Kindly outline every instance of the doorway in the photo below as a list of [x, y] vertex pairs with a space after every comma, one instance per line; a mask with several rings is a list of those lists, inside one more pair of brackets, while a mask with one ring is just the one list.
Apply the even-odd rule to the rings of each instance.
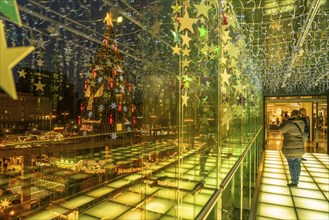
[[307, 152], [324, 153], [328, 154], [328, 107], [328, 95], [323, 95], [321, 96], [295, 96], [273, 97], [265, 97], [265, 135], [268, 146], [271, 146], [277, 150], [281, 150], [282, 141], [283, 137], [278, 129], [281, 124], [289, 117], [292, 110], [299, 110], [305, 107], [307, 116], [309, 116], [310, 120], [310, 135], [308, 140], [305, 145], [305, 151]]

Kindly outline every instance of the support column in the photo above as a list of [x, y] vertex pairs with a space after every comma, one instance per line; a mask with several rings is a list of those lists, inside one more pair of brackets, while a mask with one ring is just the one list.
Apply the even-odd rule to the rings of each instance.
[[21, 202], [23, 210], [31, 210], [31, 168], [32, 166], [31, 155], [26, 155], [22, 156], [22, 169], [21, 173], [22, 177], [21, 192]]

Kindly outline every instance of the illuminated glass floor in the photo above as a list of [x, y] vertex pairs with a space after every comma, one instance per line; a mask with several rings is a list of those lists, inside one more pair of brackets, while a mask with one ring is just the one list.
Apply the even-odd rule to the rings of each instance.
[[302, 162], [302, 170], [300, 180], [298, 187], [289, 188], [286, 184], [290, 182], [289, 168], [286, 160], [280, 151], [266, 150], [265, 155], [264, 167], [261, 181], [258, 205], [257, 210], [257, 219], [301, 219], [320, 220], [329, 219], [329, 154], [309, 153], [304, 154], [304, 158], [308, 160]]

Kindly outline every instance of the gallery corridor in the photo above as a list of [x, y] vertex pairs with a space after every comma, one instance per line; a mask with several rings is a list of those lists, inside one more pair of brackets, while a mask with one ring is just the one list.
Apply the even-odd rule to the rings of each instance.
[[[259, 191], [259, 195], [257, 209], [257, 215], [256, 219], [302, 219], [323, 220], [328, 219], [329, 213], [329, 157], [327, 153], [323, 153], [321, 149], [317, 152], [312, 150], [312, 143], [305, 147], [307, 151], [303, 157], [307, 160], [302, 162], [302, 169], [300, 181], [298, 187], [288, 187], [287, 185], [290, 181], [289, 169], [287, 162], [280, 149], [282, 138], [278, 132], [271, 133], [265, 153], [264, 163]], [[327, 147], [327, 141], [321, 143], [320, 147]]]

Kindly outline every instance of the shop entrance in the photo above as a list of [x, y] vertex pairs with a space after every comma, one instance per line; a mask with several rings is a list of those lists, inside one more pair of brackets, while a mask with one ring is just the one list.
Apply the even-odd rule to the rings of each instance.
[[[265, 122], [266, 138], [267, 142], [270, 141], [275, 141], [275, 139], [282, 139], [282, 136], [278, 130], [279, 126], [289, 117], [292, 110], [299, 110], [302, 108], [306, 108], [306, 114], [310, 119], [310, 135], [305, 147], [308, 152], [329, 153], [328, 140], [328, 96], [323, 95], [321, 96], [296, 96], [274, 97], [265, 97]], [[281, 145], [276, 147], [280, 149]]]

